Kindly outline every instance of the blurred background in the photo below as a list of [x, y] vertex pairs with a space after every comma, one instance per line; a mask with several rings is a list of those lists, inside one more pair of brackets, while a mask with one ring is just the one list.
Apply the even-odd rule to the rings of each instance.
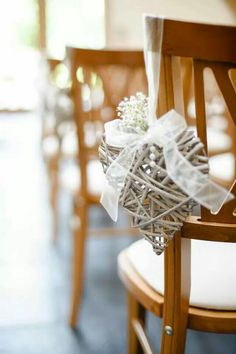
[[[76, 244], [72, 238], [81, 225], [75, 207], [79, 189], [78, 182], [81, 178], [80, 172], [78, 128], [74, 118], [74, 97], [71, 93], [72, 83], [69, 58], [65, 47], [100, 49], [106, 47], [115, 49], [143, 50], [142, 13], [151, 13], [186, 19], [236, 25], [236, 6], [234, 1], [212, 0], [205, 1], [113, 0], [1, 0], [0, 5], [0, 197], [0, 354], [33, 354], [50, 353], [67, 354], [82, 353], [121, 354], [126, 352], [126, 323], [125, 292], [118, 278], [116, 267], [117, 254], [134, 240], [134, 236], [130, 236], [129, 223], [126, 216], [120, 213], [119, 222], [115, 225], [100, 206], [94, 202], [88, 213], [88, 223], [95, 231], [104, 227], [117, 230], [116, 236], [108, 239], [102, 230], [98, 236], [89, 238], [86, 243], [83, 298], [78, 319], [74, 320], [73, 330], [69, 327], [71, 308], [73, 253]], [[235, 132], [231, 127], [227, 111], [213, 77], [210, 81], [208, 110], [212, 163], [212, 175], [228, 188], [235, 177], [235, 163], [231, 153], [235, 146]], [[227, 340], [229, 350], [236, 350], [235, 335], [219, 336], [190, 332], [187, 344], [187, 353], [204, 354], [217, 347], [221, 354]], [[85, 85], [84, 71], [80, 67], [76, 72], [78, 81], [84, 83], [82, 98], [86, 112], [93, 103], [92, 97], [104, 107], [105, 83], [101, 84], [101, 76], [93, 72], [89, 78], [92, 88]], [[189, 74], [186, 109], [189, 123], [195, 126], [195, 115], [192, 97], [191, 67], [187, 63], [184, 67]], [[96, 145], [100, 138], [103, 127], [96, 119], [94, 131], [87, 123], [86, 134], [88, 145]], [[156, 338], [160, 334], [161, 322], [157, 319], [149, 317], [150, 336], [158, 346]], [[146, 89], [145, 74], [131, 93]], [[115, 117], [114, 109], [111, 118]]]

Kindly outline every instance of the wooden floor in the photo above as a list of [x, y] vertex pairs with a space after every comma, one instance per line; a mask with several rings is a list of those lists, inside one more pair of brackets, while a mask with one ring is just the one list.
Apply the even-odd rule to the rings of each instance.
[[[126, 354], [126, 336], [125, 293], [116, 273], [116, 258], [119, 251], [130, 243], [131, 239], [126, 237], [116, 238], [91, 238], [88, 243], [84, 298], [78, 331], [71, 331], [67, 325], [67, 316], [70, 286], [70, 273], [71, 239], [68, 226], [70, 199], [65, 193], [60, 196], [61, 216], [60, 240], [57, 248], [51, 244], [51, 216], [48, 201], [47, 180], [40, 152], [40, 123], [36, 116], [31, 114], [18, 114], [14, 115], [0, 115], [0, 354]], [[236, 335], [222, 335], [206, 334], [189, 331], [186, 354], [236, 354]], [[158, 346], [161, 324], [160, 320], [149, 317], [150, 336], [153, 342]], [[111, 223], [105, 213], [94, 208], [91, 212], [91, 220], [94, 225]]]

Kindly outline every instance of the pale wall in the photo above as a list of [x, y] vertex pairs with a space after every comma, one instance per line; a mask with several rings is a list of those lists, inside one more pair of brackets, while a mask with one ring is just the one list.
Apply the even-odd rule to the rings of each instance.
[[142, 14], [144, 13], [162, 15], [180, 19], [185, 19], [203, 22], [223, 23], [236, 25], [236, 0], [152, 0], [106, 0], [106, 28], [107, 46], [116, 47], [129, 47], [138, 48], [142, 47]]

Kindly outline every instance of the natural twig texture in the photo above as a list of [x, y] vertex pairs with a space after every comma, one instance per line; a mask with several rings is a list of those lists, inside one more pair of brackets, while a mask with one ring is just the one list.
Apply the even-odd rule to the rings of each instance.
[[[155, 144], [144, 144], [142, 151], [137, 150], [134, 161], [125, 180], [125, 184], [120, 197], [120, 203], [124, 208], [132, 217], [132, 227], [138, 227], [143, 235], [152, 245], [155, 253], [160, 255], [173, 237], [176, 231], [180, 229], [184, 220], [191, 212], [195, 202], [180, 189], [169, 177], [167, 173], [162, 148]], [[202, 173], [208, 173], [208, 159], [203, 149], [203, 146], [199, 139], [195, 136], [193, 131], [185, 130], [176, 140], [178, 148], [181, 153], [192, 165], [201, 170]], [[103, 167], [105, 173], [113, 160], [117, 158], [121, 150], [106, 144], [105, 137], [103, 137], [99, 150], [100, 160]]]

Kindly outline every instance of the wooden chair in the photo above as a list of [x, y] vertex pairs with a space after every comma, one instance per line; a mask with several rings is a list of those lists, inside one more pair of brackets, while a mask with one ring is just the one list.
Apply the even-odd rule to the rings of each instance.
[[88, 211], [90, 206], [95, 205], [100, 205], [100, 197], [104, 178], [101, 165], [98, 159], [98, 147], [103, 130], [103, 126], [106, 121], [116, 118], [116, 108], [118, 104], [125, 96], [129, 96], [139, 91], [146, 92], [146, 77], [144, 67], [144, 60], [142, 51], [122, 51], [100, 50], [89, 50], [74, 48], [67, 48], [67, 55], [69, 62], [72, 81], [72, 96], [74, 104], [74, 116], [77, 126], [78, 144], [79, 148], [78, 159], [80, 174], [80, 178], [79, 185], [74, 194], [74, 211], [76, 223], [74, 230], [74, 244], [73, 271], [71, 305], [71, 309], [69, 322], [72, 327], [76, 326], [77, 315], [81, 299], [83, 283], [85, 248], [85, 243], [88, 232], [103, 235], [107, 233], [114, 235], [116, 231], [119, 236], [123, 230], [111, 228], [104, 230], [105, 229], [88, 230]]
[[[212, 215], [208, 210], [201, 208], [201, 217], [189, 217], [184, 224], [180, 232], [176, 234], [163, 256], [156, 256], [147, 242], [143, 240], [136, 242], [119, 255], [118, 264], [120, 277], [128, 291], [128, 309], [129, 353], [153, 353], [145, 332], [145, 314], [147, 310], [162, 318], [161, 354], [179, 354], [184, 353], [187, 328], [203, 331], [213, 332], [236, 333], [236, 301], [235, 297], [236, 285], [235, 257], [236, 253], [236, 204], [234, 200], [224, 205], [218, 215]], [[236, 54], [235, 50], [236, 28], [232, 27], [185, 22], [165, 19], [162, 49], [162, 64], [161, 81], [159, 97], [159, 115], [173, 108], [181, 112], [182, 106], [180, 71], [178, 65], [180, 57], [188, 57], [193, 59], [193, 75], [195, 96], [197, 127], [198, 135], [207, 147], [204, 88], [203, 75], [204, 68], [208, 67], [212, 69], [227, 105], [235, 128], [236, 122], [236, 93], [230, 77], [230, 70], [236, 67]], [[158, 18], [148, 18], [154, 26]], [[236, 196], [236, 184], [231, 191]]]

